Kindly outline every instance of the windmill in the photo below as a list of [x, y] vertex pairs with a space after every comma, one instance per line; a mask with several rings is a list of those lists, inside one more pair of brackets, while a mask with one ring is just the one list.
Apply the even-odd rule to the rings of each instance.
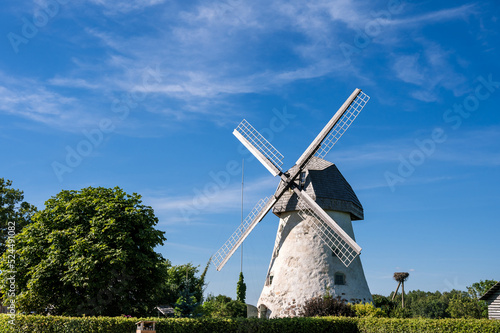
[[311, 297], [322, 295], [329, 292], [351, 301], [372, 301], [359, 258], [361, 247], [355, 242], [350, 219], [363, 219], [362, 207], [352, 189], [335, 165], [323, 159], [348, 128], [363, 108], [370, 98], [357, 88], [340, 108], [299, 158], [293, 167], [286, 171], [282, 170], [283, 155], [244, 119], [233, 132], [238, 139], [264, 166], [274, 176], [280, 176], [280, 182], [274, 195], [259, 201], [243, 222], [226, 242], [211, 259], [219, 272], [255, 227], [271, 209], [280, 219], [274, 248], [265, 284], [258, 304], [261, 317], [280, 317], [297, 315], [301, 304]]

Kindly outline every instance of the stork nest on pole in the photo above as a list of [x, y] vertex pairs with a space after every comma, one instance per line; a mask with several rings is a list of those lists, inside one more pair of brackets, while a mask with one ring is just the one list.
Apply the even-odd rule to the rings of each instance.
[[409, 273], [405, 272], [396, 272], [393, 277], [394, 277], [395, 280], [399, 282], [403, 282], [407, 280], [409, 276]]

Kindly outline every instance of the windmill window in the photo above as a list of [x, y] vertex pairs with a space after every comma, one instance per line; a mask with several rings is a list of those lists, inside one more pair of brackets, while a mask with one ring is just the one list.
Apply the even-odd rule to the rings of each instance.
[[337, 285], [345, 285], [346, 283], [346, 277], [344, 273], [338, 272], [334, 274], [334, 284]]
[[270, 275], [269, 278], [269, 285], [271, 285], [273, 280], [273, 275]]
[[306, 172], [301, 172], [300, 177], [300, 188], [304, 188], [306, 180]]

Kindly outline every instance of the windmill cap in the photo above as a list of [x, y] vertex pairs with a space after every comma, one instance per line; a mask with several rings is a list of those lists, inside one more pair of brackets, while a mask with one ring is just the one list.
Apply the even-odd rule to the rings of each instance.
[[[317, 157], [313, 157], [304, 170], [306, 174], [304, 186], [305, 190], [316, 202], [321, 208], [325, 210], [345, 212], [351, 214], [351, 220], [363, 220], [364, 216], [362, 205], [350, 185], [343, 176], [336, 166], [336, 165], [323, 159]], [[273, 213], [279, 217], [282, 213], [286, 212], [297, 211], [298, 199], [296, 194], [288, 192], [287, 191], [273, 207]], [[284, 185], [281, 182], [278, 190]], [[290, 171], [294, 172], [295, 165]]]

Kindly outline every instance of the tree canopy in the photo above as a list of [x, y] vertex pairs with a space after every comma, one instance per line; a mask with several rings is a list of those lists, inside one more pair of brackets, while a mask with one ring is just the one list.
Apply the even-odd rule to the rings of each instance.
[[8, 237], [9, 225], [9, 221], [11, 224], [11, 234], [19, 233], [27, 225], [31, 222], [31, 217], [36, 211], [36, 207], [24, 201], [24, 194], [22, 190], [11, 188], [13, 182], [0, 177], [0, 254], [5, 252], [6, 248], [6, 241]]
[[203, 292], [205, 284], [205, 278], [208, 268], [208, 263], [201, 275], [198, 277], [199, 268], [190, 263], [181, 265], [172, 265], [170, 261], [167, 259], [163, 265], [166, 271], [166, 277], [162, 284], [161, 295], [159, 300], [162, 305], [169, 305], [173, 306], [181, 296], [187, 298], [194, 297], [198, 303], [203, 301]]
[[203, 312], [206, 317], [217, 318], [246, 318], [247, 314], [247, 307], [245, 303], [238, 300], [233, 300], [229, 297], [224, 295], [212, 296], [214, 295], [209, 295], [203, 305]]
[[405, 308], [401, 310], [401, 299], [397, 298], [392, 300], [393, 293], [387, 297], [380, 295], [373, 295], [374, 305], [380, 308], [390, 317], [412, 317], [437, 318], [487, 318], [488, 314], [488, 310], [486, 302], [478, 299], [497, 282], [494, 280], [482, 280], [467, 287], [467, 291], [452, 290], [442, 293], [438, 291], [434, 292], [426, 292], [418, 290], [414, 290], [407, 293], [405, 297]]
[[113, 189], [88, 187], [79, 191], [63, 190], [45, 203], [45, 209], [36, 213], [32, 218], [33, 222], [15, 237], [15, 267], [10, 266], [6, 252], [0, 260], [0, 290], [5, 298], [9, 299], [9, 285], [6, 279], [15, 269], [16, 295], [16, 309], [21, 312], [60, 315], [144, 315], [152, 312], [153, 307], [158, 305], [156, 295], [165, 278], [164, 259], [153, 249], [165, 241], [164, 232], [154, 229], [158, 221], [151, 207], [143, 205], [138, 194], [127, 195], [119, 186]]

